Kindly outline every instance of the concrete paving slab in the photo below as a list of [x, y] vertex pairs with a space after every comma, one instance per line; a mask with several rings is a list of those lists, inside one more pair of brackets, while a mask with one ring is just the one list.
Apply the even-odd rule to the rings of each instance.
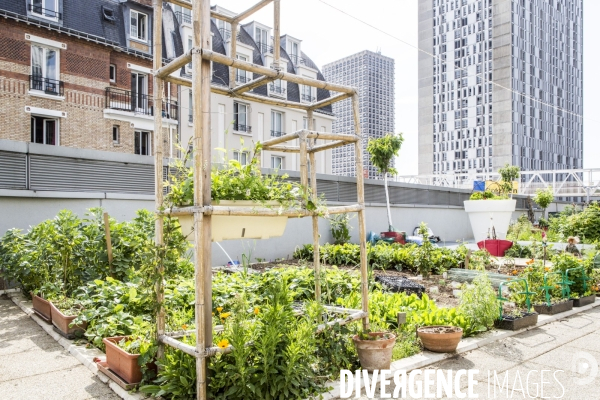
[[589, 354], [600, 366], [600, 352], [593, 351], [588, 349], [584, 350], [566, 346], [562, 346], [560, 347], [533, 359], [529, 361], [557, 369], [570, 369], [578, 359], [582, 358], [582, 353]]
[[115, 400], [119, 399], [108, 386], [103, 383], [82, 365], [79, 365], [75, 367], [38, 375], [6, 381], [0, 383], [0, 392], [3, 400], [20, 400], [24, 399], [57, 400], [77, 400], [92, 399]]

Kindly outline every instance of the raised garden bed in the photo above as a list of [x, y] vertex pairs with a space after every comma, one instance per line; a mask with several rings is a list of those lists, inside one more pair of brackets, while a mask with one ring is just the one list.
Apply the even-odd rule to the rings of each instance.
[[573, 300], [568, 300], [552, 304], [549, 306], [546, 304], [540, 304], [534, 305], [535, 311], [539, 314], [552, 315], [572, 310], [573, 306]]
[[573, 301], [573, 307], [582, 307], [594, 303], [596, 298], [596, 295], [591, 295], [583, 297], [576, 299], [572, 299]]
[[494, 326], [498, 329], [515, 331], [523, 329], [532, 326], [536, 325], [538, 321], [538, 312], [532, 313], [523, 313], [521, 317], [517, 317], [508, 315], [503, 315], [503, 319], [494, 321]]
[[129, 384], [138, 384], [142, 379], [142, 375], [141, 368], [138, 363], [139, 354], [131, 354], [120, 348], [117, 343], [123, 339], [127, 339], [123, 336], [116, 337], [104, 338], [103, 341], [106, 347], [106, 362], [109, 369], [126, 383]]

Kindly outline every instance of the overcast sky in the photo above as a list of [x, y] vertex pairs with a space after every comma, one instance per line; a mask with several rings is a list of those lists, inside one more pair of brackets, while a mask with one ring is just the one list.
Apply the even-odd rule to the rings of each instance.
[[[281, 24], [282, 32], [302, 40], [302, 49], [320, 68], [325, 64], [366, 49], [374, 51], [381, 50], [382, 54], [395, 59], [396, 131], [404, 134], [405, 139], [397, 166], [401, 175], [417, 174], [418, 96], [418, 61], [416, 48], [418, 41], [417, 0], [322, 0], [399, 39], [393, 38], [330, 7], [319, 0], [281, 0], [282, 15]], [[597, 111], [600, 107], [600, 75], [593, 72], [597, 67], [600, 56], [596, 53], [598, 46], [597, 29], [592, 27], [600, 18], [600, 0], [584, 0], [584, 114], [592, 117], [584, 119], [584, 168], [600, 168], [600, 158], [597, 152], [600, 147], [600, 117]], [[259, 0], [221, 0], [213, 3], [236, 12], [244, 10]], [[269, 5], [251, 18], [273, 27], [273, 6]]]

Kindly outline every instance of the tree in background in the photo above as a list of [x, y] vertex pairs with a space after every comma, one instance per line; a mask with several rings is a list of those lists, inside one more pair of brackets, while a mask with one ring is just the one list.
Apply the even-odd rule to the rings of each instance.
[[386, 199], [387, 210], [389, 229], [390, 233], [393, 230], [389, 198], [387, 177], [388, 173], [397, 174], [396, 169], [392, 167], [392, 161], [394, 157], [398, 156], [403, 140], [402, 132], [397, 134], [389, 133], [383, 137], [375, 139], [370, 139], [367, 145], [367, 150], [371, 156], [371, 161], [384, 176], [384, 183]]
[[542, 209], [542, 218], [546, 219], [546, 210], [549, 205], [554, 201], [553, 188], [549, 187], [543, 190], [538, 188], [535, 195], [533, 199]]

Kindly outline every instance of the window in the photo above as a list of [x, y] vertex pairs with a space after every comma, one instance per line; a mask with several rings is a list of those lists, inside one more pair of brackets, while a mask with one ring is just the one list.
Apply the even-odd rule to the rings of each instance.
[[189, 95], [188, 112], [188, 120], [191, 124], [193, 121], [193, 101], [192, 90], [190, 90], [188, 91]]
[[[193, 47], [193, 40], [191, 36], [188, 36], [187, 45], [188, 43], [188, 51], [192, 49]], [[192, 62], [191, 62], [186, 65], [187, 71], [187, 72], [191, 73], [192, 67]]]
[[290, 57], [293, 63], [296, 65], [299, 63], [299, 46], [297, 42], [290, 41]]
[[131, 9], [130, 13], [131, 17], [130, 28], [130, 34], [131, 38], [146, 42], [147, 38], [147, 15]]
[[151, 133], [144, 131], [135, 131], [134, 153], [140, 155], [151, 155]]
[[248, 165], [250, 161], [250, 155], [248, 151], [234, 151], [233, 154], [233, 158], [237, 161], [242, 165]]
[[273, 111], [271, 113], [271, 136], [275, 136], [278, 137], [283, 135], [283, 115], [281, 112]]
[[[249, 79], [248, 78], [247, 71], [239, 69], [237, 69], [236, 72], [236, 82], [242, 83], [246, 83]], [[236, 58], [241, 61], [248, 62], [248, 57], [244, 55], [236, 54]]]
[[240, 132], [245, 132], [250, 133], [251, 129], [249, 125], [249, 120], [248, 116], [249, 106], [242, 103], [234, 102], [234, 130]]
[[280, 156], [271, 156], [271, 168], [274, 169], [283, 169], [284, 165], [284, 157]]
[[59, 13], [58, 0], [32, 0], [31, 4], [29, 4], [29, 10], [35, 15], [41, 16], [45, 18], [54, 19], [56, 20], [61, 18], [61, 14]]
[[32, 45], [31, 48], [31, 76], [30, 89], [44, 91], [49, 94], [53, 94], [58, 95], [62, 93], [61, 82], [58, 80], [59, 76], [59, 62], [58, 51], [49, 48]]
[[113, 144], [119, 144], [120, 142], [120, 128], [118, 125], [114, 125], [112, 128], [112, 138]]
[[31, 142], [35, 143], [51, 145], [58, 145], [58, 120], [54, 118], [47, 118], [39, 116], [31, 116]]
[[266, 53], [268, 48], [268, 35], [267, 30], [263, 29], [257, 27], [255, 30], [255, 41], [257, 42], [258, 46], [262, 53]]
[[137, 112], [141, 112], [145, 114], [149, 113], [148, 101], [147, 88], [147, 75], [135, 72], [131, 74], [131, 93], [132, 111]]
[[112, 64], [110, 64], [109, 69], [109, 81], [114, 83], [115, 81], [116, 83], [116, 65]]

